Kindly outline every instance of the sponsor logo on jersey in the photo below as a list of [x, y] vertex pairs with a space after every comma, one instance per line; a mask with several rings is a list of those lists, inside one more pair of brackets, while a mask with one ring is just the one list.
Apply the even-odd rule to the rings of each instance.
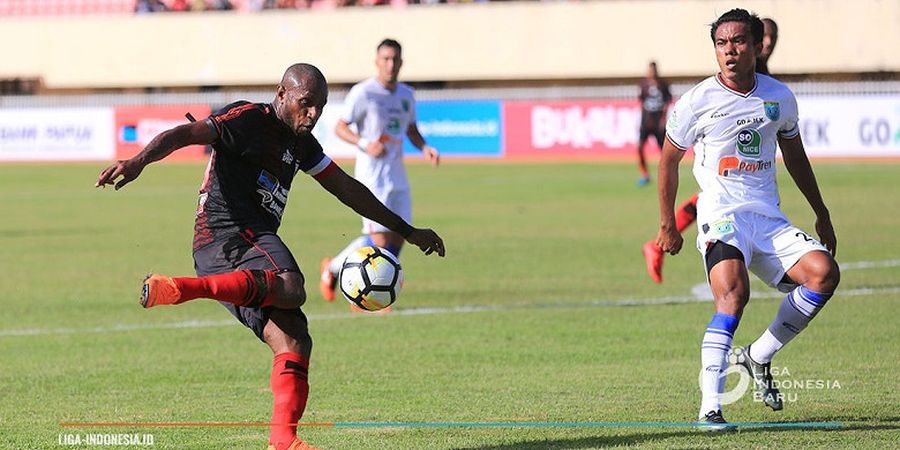
[[763, 161], [745, 161], [735, 156], [727, 156], [719, 159], [719, 163], [718, 174], [723, 177], [736, 176], [742, 173], [755, 173], [771, 169], [773, 166], [773, 160]]
[[286, 203], [289, 190], [283, 187], [275, 176], [262, 169], [257, 181], [260, 188], [256, 190], [261, 196], [261, 206], [267, 211], [275, 216], [280, 223]]
[[762, 139], [760, 134], [756, 129], [748, 128], [740, 131], [737, 136], [736, 145], [738, 152], [742, 155], [750, 157], [758, 157], [760, 154], [760, 148]]
[[404, 112], [409, 112], [410, 108], [410, 103], [408, 100], [404, 99], [401, 102], [402, 108]]
[[766, 116], [772, 121], [777, 121], [780, 117], [780, 107], [779, 102], [773, 101], [764, 101], [764, 111]]
[[395, 117], [390, 117], [385, 131], [390, 134], [396, 135], [400, 134], [400, 119]]
[[731, 114], [728, 112], [713, 112], [710, 117], [711, 118], [713, 119], [726, 117]]

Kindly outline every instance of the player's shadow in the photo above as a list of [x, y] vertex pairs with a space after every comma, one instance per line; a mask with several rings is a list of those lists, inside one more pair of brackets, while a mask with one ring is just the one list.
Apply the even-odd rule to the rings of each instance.
[[[645, 432], [627, 435], [605, 436], [598, 436], [564, 439], [544, 439], [496, 445], [457, 448], [453, 450], [551, 450], [599, 448], [627, 446], [673, 438], [692, 436], [707, 436], [711, 437], [727, 435], [718, 433], [709, 433], [695, 429], [653, 433]], [[742, 434], [758, 432], [772, 433], [777, 432], [794, 432], [807, 428], [790, 425], [797, 422], [861, 422], [863, 423], [844, 424], [839, 428], [814, 428], [823, 432], [836, 432], [867, 430], [895, 430], [900, 429], [900, 417], [876, 418], [852, 417], [838, 417], [816, 418], [792, 421], [784, 421], [785, 427], [749, 427], [741, 428], [737, 433]]]

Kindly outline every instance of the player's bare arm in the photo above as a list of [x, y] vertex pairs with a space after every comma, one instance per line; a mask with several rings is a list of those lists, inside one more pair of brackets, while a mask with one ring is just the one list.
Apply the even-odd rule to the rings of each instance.
[[433, 166], [438, 166], [440, 162], [440, 155], [437, 149], [428, 145], [418, 129], [416, 122], [411, 122], [408, 127], [407, 132], [407, 136], [412, 144], [418, 149], [421, 150], [425, 157], [429, 159]]
[[798, 188], [803, 194], [812, 208], [816, 215], [816, 230], [820, 240], [825, 247], [829, 249], [833, 255], [836, 254], [837, 242], [829, 212], [822, 198], [815, 175], [809, 161], [802, 142], [800, 134], [793, 138], [778, 137], [779, 145], [782, 151], [785, 166]]
[[[214, 142], [216, 138], [215, 132], [207, 124], [205, 120], [181, 125], [163, 132], [156, 136], [139, 154], [128, 160], [120, 160], [101, 171], [97, 181], [94, 187], [104, 187], [109, 184], [114, 184], [117, 191], [138, 177], [144, 168], [150, 163], [161, 160], [182, 147], [198, 144], [205, 145]], [[117, 183], [115, 179], [122, 177]]]
[[385, 147], [383, 142], [379, 141], [371, 141], [360, 136], [352, 131], [348, 123], [342, 120], [338, 120], [335, 130], [335, 134], [343, 140], [358, 147], [371, 156], [377, 158], [383, 156], [385, 152]]
[[679, 252], [683, 244], [683, 238], [676, 228], [674, 206], [678, 188], [679, 165], [686, 152], [676, 147], [667, 137], [664, 143], [658, 170], [658, 187], [660, 214], [660, 227], [657, 238], [657, 244], [662, 251], [674, 255]]
[[440, 256], [444, 256], [445, 252], [443, 241], [433, 230], [415, 228], [408, 224], [401, 218], [386, 207], [373, 195], [369, 189], [338, 167], [334, 168], [328, 175], [316, 179], [322, 186], [343, 203], [359, 214], [372, 220], [390, 227], [404, 237], [406, 241], [420, 248], [426, 255], [435, 252]]

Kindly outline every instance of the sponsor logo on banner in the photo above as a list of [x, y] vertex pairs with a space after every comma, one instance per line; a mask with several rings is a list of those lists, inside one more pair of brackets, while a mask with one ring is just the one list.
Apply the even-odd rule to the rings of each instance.
[[846, 96], [831, 95], [819, 96], [802, 96], [797, 98], [800, 118], [799, 124], [805, 148], [811, 157], [855, 157], [859, 156], [900, 157], [900, 95], [895, 94]]
[[[116, 159], [128, 159], [140, 152], [152, 139], [162, 132], [188, 122], [184, 114], [190, 112], [197, 120], [202, 120], [210, 115], [211, 111], [209, 105], [162, 105], [140, 106], [120, 106], [115, 109], [115, 125]], [[204, 146], [190, 146], [179, 150], [168, 156], [165, 160], [202, 160], [207, 158]]]
[[556, 102], [507, 102], [504, 106], [504, 138], [507, 155], [513, 157], [566, 157], [579, 156], [598, 157], [633, 154], [636, 147], [641, 114], [638, 101], [560, 101]]
[[112, 159], [114, 152], [112, 136], [113, 120], [113, 109], [102, 107], [100, 108], [33, 108], [0, 110], [0, 161], [45, 161], [106, 160]]
[[[423, 101], [417, 103], [416, 108], [418, 128], [428, 144], [438, 149], [443, 156], [501, 156], [501, 107], [499, 101]], [[407, 139], [404, 148], [407, 153], [420, 154]]]

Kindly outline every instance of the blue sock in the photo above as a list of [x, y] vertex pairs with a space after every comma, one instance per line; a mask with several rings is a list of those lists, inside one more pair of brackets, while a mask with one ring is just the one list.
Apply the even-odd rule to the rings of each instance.
[[740, 320], [735, 316], [720, 313], [716, 313], [712, 318], [704, 334], [701, 349], [701, 363], [702, 367], [701, 384], [702, 399], [699, 418], [711, 411], [721, 410], [720, 397], [724, 390], [725, 378], [722, 374], [727, 368], [727, 355], [731, 348], [734, 333]]

